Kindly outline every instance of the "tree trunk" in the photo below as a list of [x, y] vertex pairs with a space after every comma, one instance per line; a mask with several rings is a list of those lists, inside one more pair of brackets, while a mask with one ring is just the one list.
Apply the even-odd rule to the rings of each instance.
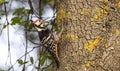
[[60, 71], [119, 71], [120, 69], [120, 33], [119, 35], [120, 27], [120, 2], [118, 2], [119, 0], [76, 0], [59, 0], [57, 3], [57, 23], [59, 28], [57, 29], [61, 30], [61, 27], [65, 29], [64, 30], [62, 36], [60, 40], [59, 50], [60, 68], [57, 70]]

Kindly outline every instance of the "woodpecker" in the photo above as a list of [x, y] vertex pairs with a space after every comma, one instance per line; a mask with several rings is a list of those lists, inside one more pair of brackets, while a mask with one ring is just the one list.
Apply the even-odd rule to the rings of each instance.
[[51, 54], [55, 61], [58, 68], [59, 68], [59, 64], [58, 53], [58, 41], [55, 40], [55, 37], [49, 28], [48, 29], [44, 22], [44, 21], [40, 19], [38, 20], [37, 20], [33, 22], [34, 26], [38, 32], [39, 37], [40, 41], [41, 42], [43, 47], [45, 47], [46, 50]]

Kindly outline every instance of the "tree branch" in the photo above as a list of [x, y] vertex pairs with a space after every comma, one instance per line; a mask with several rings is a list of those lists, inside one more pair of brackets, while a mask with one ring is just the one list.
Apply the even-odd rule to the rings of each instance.
[[31, 0], [28, 0], [28, 3], [32, 13], [33, 14], [38, 18], [40, 18], [39, 15], [39, 14], [33, 7]]
[[[11, 58], [11, 54], [10, 43], [9, 30], [9, 24], [8, 17], [8, 13], [6, 8], [6, 4], [4, 3], [3, 2], [5, 11], [6, 21], [8, 26], [7, 27], [7, 31], [8, 43], [8, 59], [10, 56], [10, 63], [12, 66]], [[14, 71], [14, 68], [12, 68], [13, 70]]]

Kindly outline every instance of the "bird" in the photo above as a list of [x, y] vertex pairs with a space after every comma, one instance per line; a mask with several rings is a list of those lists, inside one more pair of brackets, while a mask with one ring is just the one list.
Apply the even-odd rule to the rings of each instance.
[[52, 32], [47, 26], [46, 24], [45, 26], [44, 20], [40, 19], [39, 19], [35, 21], [34, 20], [33, 24], [38, 33], [40, 41], [40, 42], [45, 49], [51, 54], [55, 61], [57, 66], [57, 68], [59, 68], [59, 64], [58, 51], [58, 42], [55, 38], [55, 36]]

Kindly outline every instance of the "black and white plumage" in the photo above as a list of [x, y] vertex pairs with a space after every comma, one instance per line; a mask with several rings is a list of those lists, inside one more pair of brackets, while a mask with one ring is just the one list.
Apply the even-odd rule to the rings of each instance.
[[48, 52], [52, 55], [55, 60], [57, 66], [59, 69], [59, 65], [58, 54], [58, 50], [57, 43], [58, 45], [57, 41], [56, 41], [54, 36], [50, 30], [50, 29], [47, 28], [47, 26], [45, 26], [45, 24], [43, 20], [37, 20], [33, 23], [35, 28], [37, 29], [40, 41], [41, 42], [43, 47], [45, 47]]

